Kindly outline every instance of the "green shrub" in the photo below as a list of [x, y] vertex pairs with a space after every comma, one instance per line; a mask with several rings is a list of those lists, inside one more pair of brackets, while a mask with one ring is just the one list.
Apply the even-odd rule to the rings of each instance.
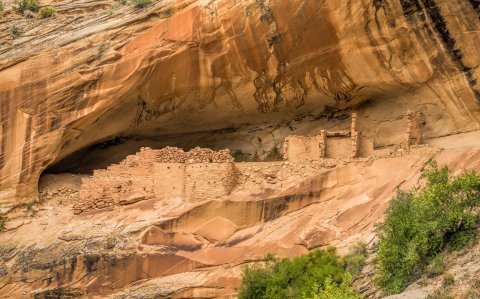
[[8, 221], [8, 218], [6, 216], [2, 215], [0, 215], [0, 232], [2, 232], [6, 229], [6, 225]]
[[135, 8], [144, 8], [150, 6], [152, 4], [152, 0], [131, 0], [131, 1]]
[[10, 34], [14, 39], [19, 37], [22, 33], [22, 32], [21, 28], [18, 27], [14, 25], [15, 26], [12, 26], [10, 30]]
[[13, 8], [16, 12], [24, 14], [24, 11], [28, 10], [33, 12], [37, 12], [39, 8], [38, 0], [15, 0], [14, 3]]
[[338, 257], [334, 248], [330, 248], [326, 250], [315, 250], [306, 255], [291, 259], [278, 259], [271, 255], [267, 255], [263, 264], [244, 268], [243, 277], [239, 295], [239, 299], [266, 298], [274, 299], [287, 298], [331, 298], [354, 299], [359, 298], [353, 291], [351, 287], [351, 273], [345, 270], [342, 258]]
[[334, 282], [331, 278], [327, 278], [325, 282], [324, 290], [317, 294], [314, 294], [312, 297], [308, 296], [304, 296], [303, 299], [360, 299], [360, 296], [355, 292], [351, 286], [352, 282], [352, 278], [350, 273], [345, 273], [340, 284]]
[[38, 17], [42, 19], [48, 18], [56, 15], [56, 10], [55, 8], [50, 6], [46, 6], [41, 8], [38, 13]]
[[379, 247], [376, 258], [377, 264], [377, 274], [376, 282], [384, 291], [391, 294], [400, 292], [411, 282], [419, 277], [424, 272], [426, 267], [438, 254], [446, 249], [458, 249], [467, 244], [475, 237], [480, 218], [479, 214], [480, 196], [480, 175], [474, 172], [467, 172], [456, 178], [449, 180], [449, 172], [447, 168], [438, 169], [436, 163], [432, 162], [422, 175], [426, 180], [426, 186], [419, 191], [404, 192], [400, 191], [392, 201], [386, 215], [384, 223], [378, 227]]

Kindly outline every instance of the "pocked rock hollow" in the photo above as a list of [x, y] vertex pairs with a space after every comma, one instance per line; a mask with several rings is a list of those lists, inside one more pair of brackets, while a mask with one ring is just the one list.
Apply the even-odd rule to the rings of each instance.
[[[89, 2], [68, 2], [57, 4], [59, 13], [54, 20], [15, 20], [26, 32], [16, 41], [4, 34], [0, 48], [0, 204], [4, 207], [36, 199], [39, 175], [48, 167], [75, 153], [85, 154], [90, 146], [110, 140], [130, 141], [142, 144], [141, 138], [155, 144], [193, 146], [187, 142], [201, 140], [208, 147], [225, 147], [263, 154], [274, 144], [281, 143], [288, 133], [303, 134], [320, 125], [327, 128], [347, 128], [348, 109], [355, 109], [364, 121], [360, 128], [380, 146], [398, 143], [402, 138], [405, 111], [413, 107], [425, 116], [425, 138], [429, 138], [477, 129], [479, 125], [478, 47], [480, 35], [478, 2], [470, 0], [273, 0], [215, 1], [174, 0], [154, 2], [151, 7], [138, 10], [131, 6], [119, 7], [109, 0], [97, 7]], [[12, 22], [2, 22], [0, 26], [2, 32], [8, 32]], [[15, 18], [12, 11], [6, 18]]]

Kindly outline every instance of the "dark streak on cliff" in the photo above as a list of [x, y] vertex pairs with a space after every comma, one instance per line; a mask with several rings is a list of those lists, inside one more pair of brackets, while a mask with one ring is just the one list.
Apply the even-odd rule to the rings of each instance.
[[462, 52], [456, 45], [456, 41], [451, 35], [447, 27], [446, 21], [442, 15], [439, 8], [436, 4], [434, 0], [422, 0], [423, 4], [425, 5], [426, 11], [431, 21], [447, 52], [460, 71], [464, 73], [471, 88], [478, 102], [480, 102], [480, 92], [475, 89], [476, 81], [473, 76], [473, 70], [465, 65], [462, 60], [463, 56]]

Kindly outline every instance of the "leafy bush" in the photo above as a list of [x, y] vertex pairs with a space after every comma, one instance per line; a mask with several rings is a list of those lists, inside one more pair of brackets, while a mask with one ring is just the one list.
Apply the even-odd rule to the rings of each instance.
[[38, 0], [15, 0], [14, 3], [13, 8], [16, 12], [24, 14], [24, 11], [28, 10], [33, 12], [37, 12], [39, 8]]
[[38, 13], [39, 18], [43, 19], [51, 17], [55, 15], [56, 15], [56, 10], [55, 8], [50, 6], [46, 6], [41, 8]]
[[10, 30], [10, 34], [14, 39], [19, 37], [22, 33], [22, 32], [21, 28], [20, 28], [16, 26], [12, 26]]
[[144, 8], [151, 5], [152, 4], [152, 0], [131, 0], [132, 4], [136, 7], [134, 8]]
[[0, 232], [2, 232], [6, 229], [6, 225], [8, 221], [8, 218], [6, 216], [2, 215], [0, 215]]
[[449, 172], [447, 168], [438, 169], [436, 163], [432, 162], [428, 168], [424, 171], [423, 176], [426, 180], [426, 185], [423, 190], [406, 192], [399, 191], [387, 211], [384, 223], [378, 227], [379, 247], [376, 258], [377, 262], [378, 273], [376, 281], [381, 288], [388, 293], [397, 293], [403, 290], [407, 285], [422, 274], [429, 263], [440, 253], [446, 249], [458, 249], [467, 244], [475, 237], [480, 218], [479, 214], [480, 196], [480, 175], [474, 172], [467, 172], [456, 178], [449, 180]]
[[266, 298], [274, 299], [277, 298], [331, 298], [353, 299], [360, 298], [353, 291], [351, 287], [351, 273], [345, 270], [345, 261], [337, 255], [335, 248], [330, 248], [326, 250], [315, 250], [306, 255], [291, 259], [278, 259], [271, 255], [267, 255], [263, 264], [244, 268], [242, 284], [240, 290], [239, 299]]

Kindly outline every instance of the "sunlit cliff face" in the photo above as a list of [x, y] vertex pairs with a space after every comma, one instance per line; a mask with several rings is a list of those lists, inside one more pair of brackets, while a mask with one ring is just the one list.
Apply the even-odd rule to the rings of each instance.
[[[112, 151], [123, 157], [144, 144], [163, 145], [227, 147], [255, 151], [265, 151], [291, 133], [310, 134], [322, 127], [332, 128], [348, 126], [348, 114], [353, 110], [359, 113], [359, 128], [379, 145], [393, 144], [401, 139], [405, 111], [410, 108], [422, 111], [426, 119], [426, 138], [478, 129], [478, 75], [479, 9], [472, 1], [396, 0], [353, 1], [349, 0], [263, 1], [178, 1], [157, 1], [145, 10], [123, 7], [91, 13], [86, 10], [71, 11], [83, 19], [73, 23], [67, 14], [61, 14], [49, 23], [36, 24], [19, 21], [30, 34], [12, 42], [8, 36], [0, 47], [1, 152], [0, 157], [0, 203], [5, 206], [35, 198], [38, 178], [45, 168], [75, 153], [78, 158], [92, 152], [90, 146], [112, 140], [125, 140], [124, 151]], [[99, 158], [88, 156], [95, 166]]]

